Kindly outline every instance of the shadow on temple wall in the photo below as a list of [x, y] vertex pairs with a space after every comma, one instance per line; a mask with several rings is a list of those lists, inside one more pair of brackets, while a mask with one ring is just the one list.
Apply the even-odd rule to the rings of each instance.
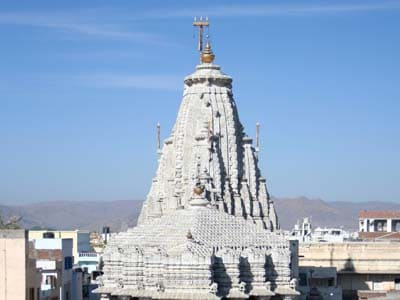
[[266, 280], [271, 282], [271, 289], [273, 290], [277, 287], [276, 283], [276, 279], [278, 276], [278, 274], [275, 268], [275, 265], [271, 256], [267, 254], [266, 259]]
[[245, 293], [249, 293], [252, 288], [252, 284], [254, 277], [253, 272], [252, 274], [250, 264], [247, 257], [240, 257], [240, 263], [239, 261], [240, 267], [240, 278], [241, 282], [245, 282], [246, 284], [245, 289]]
[[214, 282], [218, 282], [218, 288], [217, 295], [218, 295], [223, 298], [227, 295], [228, 295], [230, 290], [232, 287], [232, 282], [230, 276], [227, 274], [225, 266], [222, 257], [214, 257], [213, 276], [214, 276], [213, 280]]

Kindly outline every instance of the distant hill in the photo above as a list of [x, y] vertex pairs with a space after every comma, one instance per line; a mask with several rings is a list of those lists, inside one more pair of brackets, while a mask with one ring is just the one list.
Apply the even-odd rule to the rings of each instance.
[[[113, 231], [119, 231], [135, 225], [142, 205], [142, 201], [126, 200], [105, 202], [99, 201], [75, 202], [46, 202], [34, 203], [18, 206], [12, 206], [0, 205], [0, 213], [5, 221], [12, 216], [22, 216], [23, 226], [28, 229], [33, 228], [76, 229], [100, 230], [104, 226], [110, 226]], [[357, 230], [358, 226], [358, 214], [360, 210], [400, 210], [400, 204], [388, 202], [361, 202], [357, 203], [347, 202], [326, 202], [320, 199], [309, 199], [305, 197], [299, 197], [295, 198], [273, 198], [282, 229], [291, 229], [295, 223], [303, 217], [311, 217], [312, 223], [314, 227], [321, 226], [337, 227], [341, 226], [346, 229], [353, 230]]]
[[97, 201], [79, 202], [75, 201], [67, 202], [45, 202], [33, 203], [20, 206], [0, 206], [0, 214], [6, 219], [13, 215], [22, 216], [23, 227], [30, 229], [34, 227], [60, 229], [86, 229], [99, 231], [104, 226], [110, 226], [113, 231], [124, 230], [135, 225], [142, 205], [142, 201], [126, 200], [114, 201], [107, 202]]
[[303, 217], [311, 217], [311, 221], [314, 228], [319, 226], [336, 227], [342, 227], [348, 230], [358, 230], [358, 213], [362, 210], [400, 210], [400, 204], [389, 202], [344, 202], [340, 201], [336, 202], [326, 202], [320, 199], [309, 199], [305, 197], [299, 197], [295, 198], [273, 198], [282, 229], [292, 229], [294, 224]]

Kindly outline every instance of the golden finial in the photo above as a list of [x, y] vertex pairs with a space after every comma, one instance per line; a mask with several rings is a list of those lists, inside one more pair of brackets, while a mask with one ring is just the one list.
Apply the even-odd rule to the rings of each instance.
[[204, 189], [204, 187], [200, 186], [196, 186], [193, 190], [193, 192], [197, 195], [201, 195], [203, 193]]
[[212, 51], [211, 46], [209, 41], [207, 41], [207, 43], [205, 47], [205, 49], [201, 54], [201, 62], [204, 63], [212, 63], [214, 60], [215, 56]]

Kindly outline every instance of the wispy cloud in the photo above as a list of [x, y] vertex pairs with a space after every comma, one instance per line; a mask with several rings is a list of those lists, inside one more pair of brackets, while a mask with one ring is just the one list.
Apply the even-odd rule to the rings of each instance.
[[167, 75], [143, 75], [121, 74], [112, 74], [107, 73], [103, 74], [91, 74], [81, 75], [74, 77], [74, 81], [78, 84], [90, 87], [101, 88], [113, 88], [136, 89], [162, 90], [177, 91], [182, 89], [183, 84], [183, 80], [181, 76]]
[[145, 18], [166, 18], [189, 17], [202, 15], [212, 17], [242, 17], [251, 16], [256, 17], [280, 15], [304, 15], [348, 13], [356, 13], [372, 11], [379, 11], [396, 9], [400, 9], [400, 1], [365, 1], [351, 2], [349, 1], [342, 4], [325, 2], [322, 4], [300, 4], [284, 5], [262, 4], [245, 4], [217, 5], [207, 8], [202, 7], [155, 10], [144, 12], [133, 17], [138, 19]]
[[112, 50], [107, 50], [97, 49], [99, 50], [87, 51], [88, 52], [80, 51], [82, 52], [75, 51], [71, 51], [60, 53], [58, 53], [58, 57], [64, 59], [75, 60], [73, 61], [80, 60], [84, 61], [95, 60], [117, 61], [122, 60], [126, 61], [129, 60], [141, 60], [146, 59], [146, 53], [131, 51], [130, 49]]
[[45, 13], [31, 13], [11, 12], [9, 13], [0, 13], [0, 24], [17, 25], [22, 26], [39, 27], [46, 28], [63, 32], [82, 35], [90, 37], [114, 39], [119, 39], [130, 40], [154, 44], [168, 44], [161, 36], [145, 32], [128, 30], [114, 24], [100, 24], [92, 19], [90, 16], [85, 16], [73, 14]]
[[139, 11], [128, 14], [124, 11], [113, 8], [82, 12], [32, 12], [0, 12], [0, 24], [26, 26], [47, 28], [61, 32], [90, 37], [100, 38], [129, 40], [153, 44], [173, 45], [160, 35], [132, 29], [134, 22], [140, 20], [183, 18], [190, 18], [201, 15], [212, 17], [251, 17], [305, 15], [355, 13], [392, 10], [400, 9], [400, 0], [383, 0], [379, 1], [369, 0], [365, 1], [348, 1], [339, 3], [327, 2], [296, 4], [232, 4], [192, 7], [179, 6], [174, 8], [167, 6], [159, 9]]

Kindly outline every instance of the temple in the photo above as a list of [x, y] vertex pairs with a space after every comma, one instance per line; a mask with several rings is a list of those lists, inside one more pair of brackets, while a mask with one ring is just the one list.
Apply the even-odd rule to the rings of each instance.
[[104, 254], [104, 274], [97, 292], [102, 294], [102, 300], [119, 299], [292, 299], [296, 296], [297, 243], [286, 239], [279, 229], [279, 225], [273, 202], [269, 196], [264, 179], [258, 167], [258, 123], [256, 148], [251, 138], [246, 135], [240, 122], [232, 91], [232, 78], [222, 73], [220, 67], [213, 63], [215, 58], [208, 38], [203, 48], [203, 28], [209, 26], [207, 18], [194, 21], [199, 30], [199, 42], [200, 62], [195, 72], [184, 79], [184, 93], [176, 122], [169, 137], [159, 146], [158, 169], [140, 215], [137, 226], [119, 234], [110, 240]]

